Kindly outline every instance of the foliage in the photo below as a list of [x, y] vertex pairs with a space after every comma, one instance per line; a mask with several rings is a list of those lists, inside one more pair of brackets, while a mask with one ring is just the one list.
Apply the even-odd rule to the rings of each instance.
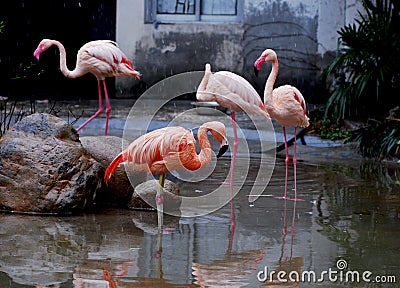
[[400, 73], [398, 68], [400, 64], [400, 30], [399, 26], [400, 20], [399, 12], [393, 0], [376, 0], [375, 6], [369, 1], [365, 1], [366, 14], [359, 13], [360, 19], [356, 20], [356, 24], [349, 24], [339, 30], [338, 55], [323, 72], [323, 77], [325, 81], [329, 75], [334, 75], [336, 79], [332, 93], [327, 103], [326, 115], [338, 119], [360, 117], [378, 117], [384, 115], [390, 107], [394, 107], [394, 103], [398, 103], [398, 94], [395, 89], [400, 87]]
[[0, 21], [0, 34], [3, 33], [5, 26], [4, 21]]
[[375, 120], [370, 122], [368, 126], [360, 129], [354, 133], [354, 140], [358, 141], [360, 145], [360, 151], [363, 156], [378, 159], [382, 159], [391, 157], [400, 158], [400, 121], [391, 120], [377, 121]]
[[317, 122], [313, 122], [313, 128], [319, 136], [323, 139], [338, 140], [342, 140], [345, 142], [349, 141], [353, 137], [352, 132], [351, 130], [346, 129], [341, 126], [338, 122], [324, 119], [326, 120], [315, 121]]
[[18, 64], [14, 70], [14, 75], [13, 79], [35, 79], [39, 77], [46, 72], [45, 71], [45, 70], [38, 65], [38, 64], [31, 61], [27, 61], [29, 62], [22, 62]]
[[352, 130], [346, 129], [341, 121], [337, 120], [337, 121], [329, 119], [324, 118], [325, 111], [325, 107], [315, 107], [311, 110], [309, 114], [311, 126], [312, 127], [308, 127], [321, 138], [324, 139], [336, 140], [340, 140], [344, 142], [349, 142], [352, 138]]

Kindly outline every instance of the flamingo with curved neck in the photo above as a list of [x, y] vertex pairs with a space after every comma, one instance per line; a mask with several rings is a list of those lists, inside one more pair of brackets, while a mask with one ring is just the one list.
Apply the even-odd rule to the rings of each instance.
[[105, 172], [104, 179], [106, 185], [116, 169], [122, 165], [127, 165], [135, 171], [146, 171], [155, 174], [160, 174], [159, 183], [159, 188], [156, 197], [156, 202], [158, 213], [158, 224], [159, 232], [162, 232], [163, 192], [164, 181], [166, 173], [174, 170], [183, 169], [192, 171], [200, 169], [210, 163], [212, 156], [212, 151], [210, 142], [208, 138], [208, 131], [219, 142], [221, 146], [217, 157], [222, 156], [228, 148], [228, 142], [226, 136], [226, 129], [223, 123], [215, 121], [205, 123], [198, 128], [198, 139], [201, 150], [198, 155], [196, 151], [196, 142], [192, 132], [182, 127], [176, 126], [170, 126], [152, 131], [141, 136], [135, 140], [111, 162]]
[[271, 71], [266, 82], [264, 92], [264, 104], [269, 114], [282, 126], [284, 137], [286, 156], [285, 160], [286, 166], [285, 189], [284, 199], [287, 199], [288, 165], [290, 160], [288, 150], [285, 127], [294, 127], [294, 150], [293, 155], [294, 177], [294, 186], [295, 196], [294, 200], [298, 200], [297, 195], [296, 166], [297, 161], [296, 154], [296, 127], [309, 127], [309, 119], [306, 112], [306, 104], [304, 98], [301, 93], [296, 87], [289, 85], [284, 85], [274, 89], [274, 85], [277, 77], [279, 68], [277, 55], [273, 49], [266, 49], [254, 63], [254, 69], [256, 76], [264, 63], [271, 62], [272, 66]]
[[60, 55], [60, 69], [64, 76], [68, 78], [77, 78], [88, 73], [95, 75], [98, 81], [98, 87], [99, 107], [98, 111], [81, 125], [76, 131], [79, 131], [95, 118], [99, 116], [104, 110], [102, 102], [101, 87], [100, 81], [102, 82], [105, 96], [106, 106], [106, 116], [105, 135], [108, 135], [108, 125], [111, 108], [107, 91], [105, 79], [107, 77], [120, 76], [128, 76], [140, 79], [140, 73], [134, 69], [132, 64], [118, 47], [116, 42], [108, 40], [99, 40], [88, 42], [80, 48], [77, 54], [77, 59], [75, 68], [72, 71], [68, 69], [66, 62], [66, 51], [64, 46], [57, 40], [43, 39], [35, 50], [33, 55], [39, 60], [40, 54], [54, 45], [59, 49]]

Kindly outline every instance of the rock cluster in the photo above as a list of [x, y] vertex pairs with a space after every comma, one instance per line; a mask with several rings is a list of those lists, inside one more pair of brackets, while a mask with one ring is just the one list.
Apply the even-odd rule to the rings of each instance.
[[[88, 136], [80, 138], [76, 131], [72, 126], [62, 119], [48, 114], [39, 113], [25, 117], [4, 134], [0, 141], [0, 210], [12, 212], [28, 213], [63, 214], [70, 214], [80, 212], [91, 207], [94, 203], [112, 205], [127, 206], [134, 209], [151, 207], [142, 198], [150, 199], [155, 197], [155, 182], [142, 185], [139, 193], [134, 193], [134, 187], [138, 184], [146, 181], [147, 174], [143, 172], [130, 174], [128, 179], [125, 169], [117, 169], [110, 181], [108, 186], [104, 185], [103, 177], [106, 167], [122, 149], [122, 139], [114, 136]], [[173, 184], [169, 183], [166, 189], [176, 191]]]
[[58, 213], [65, 214], [81, 211], [92, 204], [100, 187], [103, 170], [101, 166], [94, 158], [90, 156], [80, 143], [78, 135], [73, 127], [62, 119], [46, 114], [33, 114], [22, 119], [3, 135], [0, 141], [0, 209], [8, 211], [39, 213]]

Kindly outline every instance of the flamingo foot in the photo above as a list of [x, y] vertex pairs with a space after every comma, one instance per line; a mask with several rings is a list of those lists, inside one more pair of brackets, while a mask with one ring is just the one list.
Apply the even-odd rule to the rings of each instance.
[[162, 228], [162, 234], [172, 234], [175, 230], [176, 232], [176, 228], [170, 227], [164, 227], [166, 228]]
[[304, 199], [298, 198], [287, 198], [287, 200], [296, 201], [294, 202], [302, 201], [306, 201]]
[[221, 182], [221, 186], [229, 186], [232, 184], [229, 182], [223, 181], [225, 182]]
[[290, 198], [286, 196], [276, 196], [272, 198], [283, 200], [290, 200]]

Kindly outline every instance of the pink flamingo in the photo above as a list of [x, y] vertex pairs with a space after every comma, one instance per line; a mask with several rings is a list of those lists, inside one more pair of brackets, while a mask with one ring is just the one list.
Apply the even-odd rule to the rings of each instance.
[[200, 169], [210, 163], [212, 155], [211, 145], [207, 136], [208, 131], [221, 145], [217, 158], [223, 155], [228, 148], [228, 142], [226, 138], [226, 132], [225, 125], [220, 122], [213, 121], [205, 123], [199, 127], [197, 135], [201, 150], [199, 155], [196, 151], [196, 142], [192, 132], [184, 128], [177, 126], [170, 126], [152, 131], [141, 136], [135, 140], [111, 162], [105, 172], [104, 179], [106, 184], [116, 169], [122, 164], [129, 165], [134, 171], [147, 171], [153, 174], [160, 174], [159, 181], [159, 188], [156, 197], [156, 202], [158, 214], [158, 231], [162, 232], [163, 214], [163, 191], [165, 176], [167, 172], [179, 169], [186, 169], [192, 171]]
[[205, 73], [201, 82], [197, 90], [196, 97], [198, 101], [210, 102], [217, 102], [220, 106], [228, 108], [231, 112], [232, 125], [234, 134], [234, 145], [231, 163], [230, 187], [231, 209], [231, 224], [232, 228], [230, 242], [232, 242], [236, 224], [235, 218], [233, 196], [233, 191], [234, 171], [237, 149], [239, 141], [238, 140], [236, 123], [235, 112], [244, 111], [250, 114], [258, 115], [270, 120], [269, 115], [258, 93], [257, 92], [246, 79], [234, 73], [227, 71], [220, 71], [213, 74], [211, 71], [211, 65], [207, 63], [205, 66]]
[[294, 153], [293, 157], [294, 177], [294, 186], [295, 196], [294, 200], [299, 200], [297, 197], [296, 169], [297, 158], [296, 157], [296, 127], [308, 127], [309, 123], [309, 119], [306, 113], [306, 106], [304, 98], [299, 90], [295, 87], [288, 85], [284, 85], [274, 89], [273, 88], [278, 72], [278, 61], [277, 54], [271, 49], [266, 49], [254, 63], [254, 69], [256, 76], [265, 62], [272, 62], [272, 69], [266, 83], [264, 93], [264, 104], [269, 114], [276, 119], [283, 129], [286, 154], [285, 162], [286, 166], [285, 193], [283, 198], [287, 200], [288, 172], [288, 164], [290, 160], [288, 150], [285, 127], [294, 127]]
[[230, 180], [230, 184], [233, 184], [234, 167], [238, 143], [238, 139], [236, 125], [235, 112], [244, 111], [249, 114], [258, 115], [270, 120], [269, 115], [259, 95], [249, 82], [242, 77], [234, 73], [227, 71], [220, 71], [213, 74], [211, 71], [211, 64], [205, 64], [205, 74], [197, 90], [196, 96], [198, 101], [212, 102], [216, 102], [221, 106], [230, 109], [234, 134], [234, 149], [232, 159], [232, 168]]
[[99, 40], [88, 42], [80, 48], [77, 54], [77, 60], [75, 69], [71, 71], [67, 68], [66, 61], [66, 51], [64, 47], [59, 41], [47, 39], [43, 39], [34, 52], [34, 56], [39, 60], [40, 54], [54, 45], [57, 46], [60, 52], [60, 69], [64, 76], [68, 78], [75, 78], [91, 73], [95, 75], [98, 81], [98, 87], [99, 107], [98, 111], [81, 125], [77, 130], [78, 131], [84, 127], [95, 118], [99, 116], [103, 112], [103, 108], [100, 82], [102, 82], [105, 96], [106, 106], [106, 118], [105, 135], [108, 135], [108, 125], [111, 108], [109, 101], [105, 78], [107, 77], [120, 76], [129, 76], [140, 79], [140, 73], [134, 69], [132, 64], [118, 47], [116, 42], [108, 40]]

